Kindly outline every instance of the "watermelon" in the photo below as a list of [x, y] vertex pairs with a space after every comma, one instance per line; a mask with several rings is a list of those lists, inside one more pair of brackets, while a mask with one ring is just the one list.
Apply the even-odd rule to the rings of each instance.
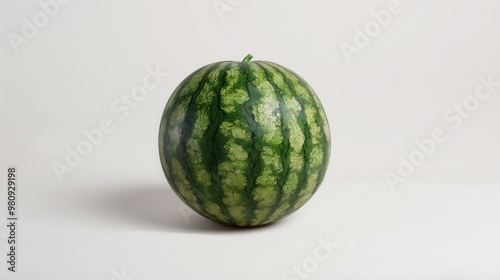
[[230, 61], [217, 62], [200, 68], [183, 80], [170, 96], [162, 115], [159, 132], [159, 151], [162, 167], [169, 184], [180, 199], [196, 212], [205, 217], [221, 223], [238, 226], [257, 226], [271, 223], [290, 215], [306, 203], [317, 190], [323, 179], [328, 166], [330, 151], [330, 131], [326, 115], [319, 99], [308, 83], [296, 73], [273, 62], [261, 61], [250, 61], [253, 56], [249, 55], [242, 62]]

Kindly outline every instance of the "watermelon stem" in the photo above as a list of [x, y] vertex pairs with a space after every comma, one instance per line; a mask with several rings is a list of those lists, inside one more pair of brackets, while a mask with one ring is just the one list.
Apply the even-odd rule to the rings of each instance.
[[243, 60], [243, 62], [248, 62], [254, 57], [250, 54], [248, 54]]

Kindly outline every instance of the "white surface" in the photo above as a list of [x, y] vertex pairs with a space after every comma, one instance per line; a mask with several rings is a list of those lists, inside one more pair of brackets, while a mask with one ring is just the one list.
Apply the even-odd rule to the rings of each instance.
[[[387, 8], [389, 1], [228, 1], [235, 6], [220, 18], [210, 1], [70, 1], [16, 52], [7, 37], [10, 32], [21, 34], [23, 16], [29, 19], [41, 9], [37, 1], [3, 1], [0, 5], [0, 81], [0, 182], [6, 182], [6, 166], [15, 165], [19, 168], [19, 273], [6, 272], [6, 265], [0, 265], [0, 279], [180, 279], [287, 279], [302, 279], [285, 273], [295, 265], [310, 264], [321, 239], [332, 239], [339, 247], [307, 275], [311, 279], [500, 279], [500, 110], [500, 87], [456, 129], [442, 117], [446, 111], [473, 94], [480, 77], [491, 75], [500, 82], [500, 1], [399, 1], [402, 11], [392, 16], [391, 22], [348, 62], [339, 46], [343, 42], [352, 44], [356, 26], [362, 28], [373, 19], [370, 12]], [[240, 60], [249, 52], [258, 60], [271, 60], [296, 71], [312, 84], [325, 106], [333, 133], [331, 164], [324, 183], [312, 200], [299, 211], [276, 225], [248, 230], [232, 230], [192, 214], [186, 224], [179, 200], [169, 188], [161, 170], [157, 152], [157, 133], [162, 110], [171, 92], [184, 77], [202, 65], [221, 60]], [[434, 129], [442, 128], [448, 138], [406, 181], [391, 189], [383, 178], [386, 171], [397, 172], [400, 155], [407, 158], [416, 148], [415, 139], [429, 138]], [[104, 118], [109, 118], [115, 127], [91, 153], [60, 182], [50, 165], [55, 161], [64, 163], [67, 145], [73, 148], [85, 138], [80, 131], [95, 129]], [[111, 104], [141, 84], [149, 66], [170, 73], [126, 118], [111, 109]], [[7, 248], [5, 218], [0, 218], [0, 260], [4, 260]], [[6, 190], [0, 192], [0, 217], [6, 217]]]

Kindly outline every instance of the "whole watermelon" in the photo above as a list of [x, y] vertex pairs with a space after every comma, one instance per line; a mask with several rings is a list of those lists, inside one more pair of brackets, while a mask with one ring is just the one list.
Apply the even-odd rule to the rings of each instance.
[[294, 212], [306, 203], [317, 190], [323, 179], [328, 166], [330, 150], [330, 135], [328, 121], [320, 100], [308, 83], [297, 74], [280, 65], [265, 61], [250, 61], [253, 56], [249, 55], [241, 62], [227, 61], [214, 63], [200, 68], [183, 80], [170, 97], [162, 115], [159, 133], [159, 152], [164, 173], [170, 185], [180, 199], [195, 211], [205, 217], [222, 223], [239, 226], [254, 226], [267, 224], [283, 218]]

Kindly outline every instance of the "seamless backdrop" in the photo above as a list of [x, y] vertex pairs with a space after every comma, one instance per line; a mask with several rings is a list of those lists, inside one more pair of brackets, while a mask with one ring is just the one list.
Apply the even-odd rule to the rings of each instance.
[[[406, 279], [500, 279], [500, 83], [500, 2], [492, 0], [468, 1], [386, 0], [378, 1], [256, 1], [234, 0], [142, 1], [92, 1], [60, 0], [20, 1], [3, 0], [0, 4], [0, 157], [0, 279], [12, 279]], [[281, 222], [267, 227], [237, 231], [205, 220], [184, 207], [168, 186], [160, 166], [157, 141], [160, 116], [171, 93], [183, 78], [203, 65], [222, 60], [241, 60], [250, 52], [256, 60], [271, 60], [296, 71], [312, 85], [325, 107], [332, 131], [332, 155], [324, 183], [305, 207]], [[17, 273], [8, 272], [7, 167], [17, 166]], [[146, 88], [144, 80], [153, 81], [153, 86]]]

